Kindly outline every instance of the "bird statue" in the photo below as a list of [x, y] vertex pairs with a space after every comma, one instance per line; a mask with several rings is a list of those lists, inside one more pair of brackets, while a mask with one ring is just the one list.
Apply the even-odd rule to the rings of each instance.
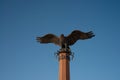
[[72, 33], [67, 36], [63, 36], [65, 35], [63, 34], [62, 33], [60, 37], [55, 36], [57, 35], [51, 34], [47, 34], [42, 37], [37, 37], [36, 40], [41, 43], [53, 43], [61, 47], [62, 50], [66, 50], [71, 49], [68, 47], [72, 45], [78, 40], [82, 40], [89, 39], [95, 36], [92, 31], [87, 32], [83, 32], [79, 30], [74, 30]]

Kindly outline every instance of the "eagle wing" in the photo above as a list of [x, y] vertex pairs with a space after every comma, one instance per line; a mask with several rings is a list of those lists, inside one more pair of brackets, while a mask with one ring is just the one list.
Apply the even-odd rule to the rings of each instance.
[[41, 37], [37, 37], [36, 40], [41, 43], [54, 43], [58, 45], [59, 45], [59, 38], [53, 34], [46, 34], [45, 36]]
[[71, 34], [66, 37], [67, 41], [68, 46], [69, 45], [73, 45], [77, 40], [82, 40], [91, 38], [95, 36], [92, 31], [86, 32], [86, 33], [78, 30], [74, 30]]

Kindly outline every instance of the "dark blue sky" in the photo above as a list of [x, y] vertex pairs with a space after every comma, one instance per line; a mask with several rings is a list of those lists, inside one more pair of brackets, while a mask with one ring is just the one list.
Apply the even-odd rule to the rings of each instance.
[[86, 32], [91, 30], [95, 33], [95, 37], [91, 39], [82, 41], [77, 41], [77, 43], [71, 47], [72, 52], [74, 52], [75, 56], [74, 60], [70, 62], [71, 72], [71, 80], [120, 80], [120, 35], [119, 37], [120, 31], [120, 0], [59, 0], [61, 1], [55, 0], [0, 0], [0, 80], [58, 80], [58, 62], [53, 53], [60, 49], [53, 44], [46, 45], [40, 44], [36, 42], [36, 37], [45, 35], [43, 34], [52, 33], [58, 36], [62, 33], [66, 35], [70, 34], [72, 31], [77, 29]]

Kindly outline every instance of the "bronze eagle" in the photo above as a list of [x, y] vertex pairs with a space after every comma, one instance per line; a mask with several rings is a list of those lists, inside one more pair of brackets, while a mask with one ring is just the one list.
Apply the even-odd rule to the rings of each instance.
[[65, 35], [63, 34], [62, 33], [60, 37], [55, 36], [57, 35], [51, 34], [46, 34], [45, 36], [41, 37], [37, 37], [36, 40], [41, 43], [53, 43], [57, 45], [61, 46], [61, 50], [63, 48], [70, 48], [68, 47], [72, 45], [78, 40], [82, 40], [89, 39], [95, 36], [92, 31], [87, 32], [83, 32], [78, 30], [74, 30], [72, 33], [67, 36], [63, 36]]

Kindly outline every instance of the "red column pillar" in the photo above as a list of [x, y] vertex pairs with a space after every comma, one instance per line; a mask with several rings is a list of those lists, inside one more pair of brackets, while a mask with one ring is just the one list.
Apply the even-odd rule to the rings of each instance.
[[70, 53], [68, 52], [59, 52], [58, 59], [59, 57], [59, 80], [70, 80], [70, 65], [69, 67], [70, 59]]

